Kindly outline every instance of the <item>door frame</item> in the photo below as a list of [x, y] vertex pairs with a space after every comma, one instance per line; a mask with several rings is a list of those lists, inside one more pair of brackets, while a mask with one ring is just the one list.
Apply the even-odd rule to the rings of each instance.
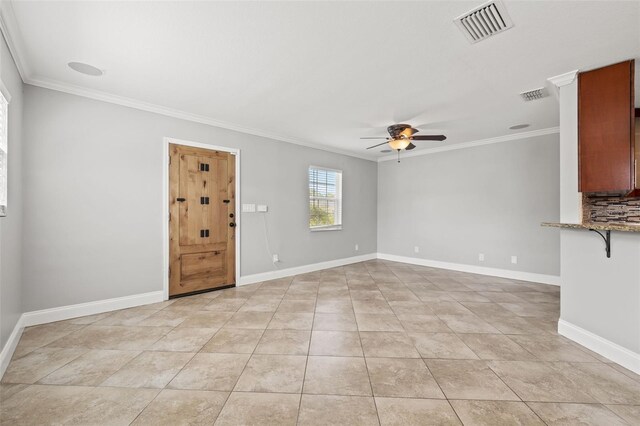
[[163, 248], [163, 300], [169, 300], [169, 265], [170, 261], [169, 238], [170, 233], [169, 226], [169, 211], [170, 207], [169, 196], [169, 157], [170, 159], [169, 145], [172, 144], [192, 147], [216, 151], [227, 152], [235, 156], [235, 221], [236, 225], [235, 230], [235, 284], [238, 285], [240, 278], [240, 236], [241, 232], [240, 203], [240, 166], [241, 164], [240, 149], [212, 145], [204, 143], [189, 141], [168, 137], [164, 137], [162, 145], [163, 153], [163, 170], [162, 189], [163, 193], [162, 200], [162, 224], [163, 228], [162, 232]]

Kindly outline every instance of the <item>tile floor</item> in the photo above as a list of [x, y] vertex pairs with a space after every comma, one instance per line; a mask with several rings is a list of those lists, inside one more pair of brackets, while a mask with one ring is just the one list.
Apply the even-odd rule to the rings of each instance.
[[219, 425], [262, 424], [424, 425], [428, 424], [503, 425], [583, 424], [604, 425], [640, 424], [640, 377], [556, 334], [560, 295], [557, 287], [382, 261], [373, 261], [119, 311], [33, 327], [25, 331], [1, 383], [0, 424], [128, 424], [143, 425], [214, 424]]

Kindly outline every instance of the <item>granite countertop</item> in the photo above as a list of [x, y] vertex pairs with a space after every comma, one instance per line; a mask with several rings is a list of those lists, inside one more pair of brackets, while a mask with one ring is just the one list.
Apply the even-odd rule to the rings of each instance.
[[550, 223], [546, 222], [541, 224], [542, 226], [549, 227], [553, 227], [575, 229], [583, 229], [605, 231], [612, 231], [635, 232], [640, 232], [640, 224], [636, 225], [632, 224], [618, 223]]

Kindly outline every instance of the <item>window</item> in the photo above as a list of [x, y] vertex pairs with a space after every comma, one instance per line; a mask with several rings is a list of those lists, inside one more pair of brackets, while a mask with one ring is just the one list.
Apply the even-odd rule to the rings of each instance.
[[308, 171], [309, 175], [309, 226], [311, 230], [339, 230], [342, 226], [342, 172], [340, 171], [311, 166]]
[[7, 127], [8, 101], [0, 90], [0, 216], [6, 216], [7, 206], [7, 160], [8, 138]]

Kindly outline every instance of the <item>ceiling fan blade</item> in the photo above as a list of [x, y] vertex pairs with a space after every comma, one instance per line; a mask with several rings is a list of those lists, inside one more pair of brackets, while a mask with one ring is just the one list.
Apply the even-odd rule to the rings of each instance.
[[371, 149], [379, 146], [384, 145], [388, 143], [386, 140], [385, 142], [372, 146], [371, 146], [365, 149]]
[[412, 143], [411, 143], [404, 149], [407, 150], [411, 150], [417, 147]]
[[387, 137], [362, 137], [359, 139], [390, 139]]
[[443, 141], [447, 138], [446, 137], [445, 135], [417, 135], [410, 138], [413, 140], [417, 140], [436, 141]]

